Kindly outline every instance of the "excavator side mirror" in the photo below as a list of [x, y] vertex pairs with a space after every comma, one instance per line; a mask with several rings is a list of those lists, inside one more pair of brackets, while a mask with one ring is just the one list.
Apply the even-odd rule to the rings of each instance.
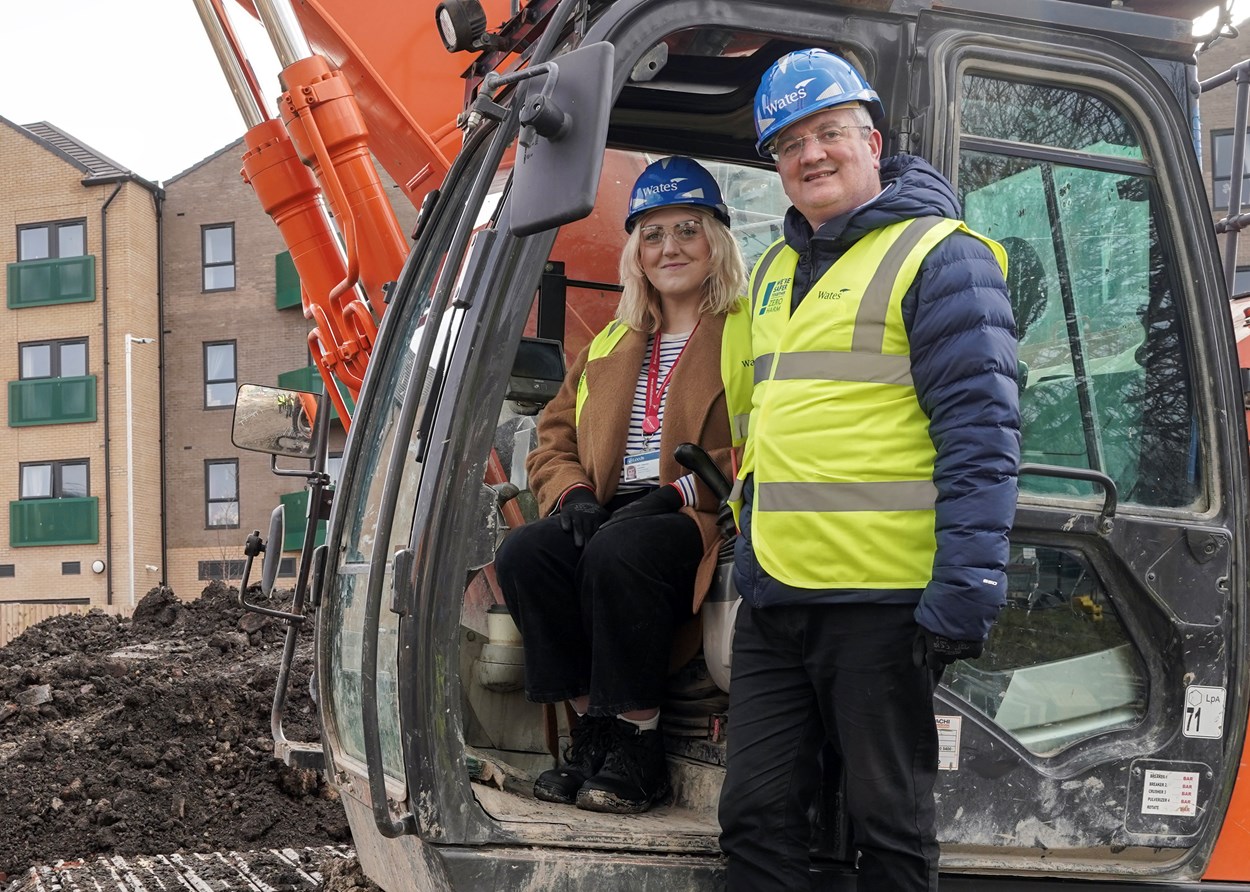
[[314, 431], [317, 414], [324, 410], [324, 397], [319, 394], [244, 383], [237, 393], [233, 420], [232, 443], [241, 449], [296, 458], [313, 458], [317, 452]]
[[[517, 236], [530, 235], [587, 217], [593, 209], [602, 165], [611, 108], [614, 48], [608, 41], [589, 44], [551, 60], [556, 70], [554, 84], [545, 84], [538, 78], [526, 83], [522, 121], [537, 129], [529, 145], [519, 145], [513, 180], [510, 208], [510, 231]], [[561, 118], [556, 126], [546, 126], [554, 116]]]

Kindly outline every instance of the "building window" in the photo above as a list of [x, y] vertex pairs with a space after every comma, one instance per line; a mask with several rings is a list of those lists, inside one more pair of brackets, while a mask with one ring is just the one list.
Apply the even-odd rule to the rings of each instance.
[[88, 374], [87, 349], [87, 339], [77, 339], [31, 342], [20, 345], [20, 378], [24, 380], [30, 379], [83, 377]]
[[[1219, 210], [1227, 210], [1230, 204], [1233, 139], [1234, 135], [1231, 130], [1212, 131], [1212, 174], [1213, 206]], [[1243, 180], [1241, 205], [1243, 210], [1250, 206], [1250, 180]], [[1250, 165], [1243, 163], [1243, 170], [1250, 171]], [[1248, 152], [1245, 161], [1250, 161], [1250, 152]]]
[[47, 222], [18, 226], [18, 261], [42, 260], [86, 256], [85, 221]]
[[42, 499], [86, 498], [89, 493], [88, 463], [85, 459], [33, 463], [24, 463], [20, 465], [20, 500]]
[[[218, 579], [223, 580], [230, 580], [241, 579], [246, 562], [242, 560], [210, 560], [198, 562], [198, 579], [202, 581]], [[290, 557], [280, 558], [278, 577], [292, 577], [296, 575], [295, 559]]]
[[241, 579], [245, 564], [244, 560], [211, 560], [209, 561], [199, 561], [198, 566], [198, 580], [228, 580]]
[[17, 263], [8, 265], [7, 305], [11, 310], [55, 304], [93, 301], [95, 297], [95, 271], [94, 258], [86, 253], [86, 224], [83, 219], [22, 224], [17, 226]]
[[237, 387], [236, 341], [204, 343], [205, 408], [224, 408], [233, 406]]
[[1250, 266], [1238, 266], [1235, 271], [1233, 289], [1231, 297], [1241, 297], [1250, 296]]
[[62, 563], [62, 575], [81, 575], [81, 563], [78, 561], [66, 561]]
[[234, 223], [202, 226], [203, 292], [230, 290], [235, 289]]
[[0, 564], [0, 578], [15, 578], [15, 564]]
[[210, 460], [205, 462], [206, 476], [206, 514], [207, 528], [238, 528], [239, 521], [238, 459]]

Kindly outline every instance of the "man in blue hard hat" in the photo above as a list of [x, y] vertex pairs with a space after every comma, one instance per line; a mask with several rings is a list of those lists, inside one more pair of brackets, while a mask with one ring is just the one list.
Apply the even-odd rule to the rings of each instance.
[[1002, 247], [966, 228], [952, 186], [925, 161], [905, 154], [881, 159], [884, 110], [878, 95], [847, 60], [817, 48], [784, 55], [763, 76], [754, 102], [759, 151], [774, 160], [791, 207], [785, 217], [784, 236], [762, 255], [750, 279], [751, 326], [741, 354], [754, 364], [753, 382], [726, 391], [731, 413], [751, 415], [738, 486], [740, 528], [734, 578], [743, 600], [737, 620], [732, 671], [727, 774], [719, 808], [730, 892], [810, 889], [810, 819], [821, 753], [827, 743], [842, 761], [860, 892], [936, 890], [938, 857], [933, 794], [939, 755], [931, 696], [946, 664], [977, 657], [1005, 598], [1009, 530], [1014, 517], [1019, 448], [1016, 346]]

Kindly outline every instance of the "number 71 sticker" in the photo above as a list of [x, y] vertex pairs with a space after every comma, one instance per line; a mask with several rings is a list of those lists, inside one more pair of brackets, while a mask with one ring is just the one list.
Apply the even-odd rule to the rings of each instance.
[[1223, 736], [1226, 690], [1222, 687], [1212, 687], [1191, 685], [1186, 688], [1184, 707], [1183, 732], [1184, 737], [1198, 738], [1219, 739]]

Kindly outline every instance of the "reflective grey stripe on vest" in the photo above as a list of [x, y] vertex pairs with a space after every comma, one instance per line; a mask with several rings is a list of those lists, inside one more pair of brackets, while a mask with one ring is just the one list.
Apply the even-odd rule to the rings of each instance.
[[757, 273], [756, 279], [751, 285], [751, 311], [754, 316], [758, 308], [758, 304], [762, 283], [768, 276], [769, 269], [778, 256], [786, 247], [784, 239], [773, 244], [765, 253], [757, 263], [756, 269]]
[[891, 244], [866, 288], [858, 309], [852, 340], [851, 352], [881, 354], [886, 330], [888, 310], [895, 282], [903, 262], [929, 230], [943, 222], [943, 217], [923, 217], [915, 220], [907, 226], [896, 240]]
[[842, 483], [756, 482], [756, 509], [762, 511], [821, 512], [821, 513], [904, 511], [933, 510], [938, 490], [930, 479], [917, 481], [893, 481]]
[[[890, 384], [912, 386], [910, 358], [904, 355], [853, 353], [838, 351], [810, 351], [780, 354], [777, 358], [777, 371], [771, 380], [831, 380], [853, 382]], [[774, 358], [771, 354], [755, 358], [753, 383], [757, 384], [768, 380]]]
[[[868, 284], [857, 311], [850, 352], [840, 351], [814, 351], [778, 354], [776, 372], [771, 380], [832, 380], [912, 386], [910, 358], [904, 355], [882, 354], [891, 297], [902, 263], [926, 234], [944, 220], [940, 217], [923, 217], [911, 222], [890, 246]], [[754, 359], [754, 384], [769, 380], [774, 357], [770, 354]], [[753, 286], [753, 308], [758, 297], [760, 282]], [[770, 251], [764, 257], [771, 264], [774, 252]]]
[[733, 416], [732, 421], [732, 435], [735, 440], [745, 439], [748, 433], [750, 413], [746, 413]]

